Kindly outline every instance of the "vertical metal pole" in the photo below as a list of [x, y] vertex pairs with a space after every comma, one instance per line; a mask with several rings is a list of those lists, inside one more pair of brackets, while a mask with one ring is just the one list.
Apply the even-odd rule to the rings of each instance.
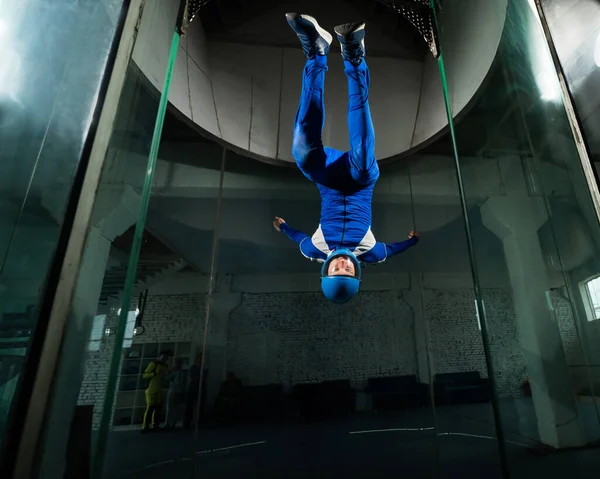
[[179, 44], [185, 10], [186, 0], [181, 0], [177, 19], [172, 37], [168, 62], [156, 119], [141, 197], [141, 203], [136, 224], [127, 270], [121, 309], [119, 316], [115, 338], [115, 343], [111, 360], [108, 383], [103, 405], [101, 422], [98, 434], [97, 448], [94, 456], [92, 477], [100, 479], [102, 475], [103, 465], [106, 453], [106, 449], [117, 385], [118, 375], [118, 369], [121, 363], [122, 349], [133, 290], [137, 274], [137, 269], [152, 187], [160, 143], [168, 102], [168, 95]]
[[[219, 237], [222, 207], [222, 196], [226, 162], [227, 148], [223, 147], [221, 160], [221, 164], [217, 204], [217, 208], [215, 214], [215, 224], [213, 236], [212, 250], [207, 297], [205, 310], [204, 325], [204, 331], [202, 349], [202, 359], [200, 367], [200, 376], [198, 390], [198, 395], [193, 419], [194, 423], [193, 448], [191, 453], [195, 456], [195, 446], [197, 442], [199, 431], [199, 423], [203, 390], [204, 371], [204, 367], [206, 359], [207, 345], [209, 334], [212, 300], [212, 296], [215, 289], [218, 251]], [[194, 478], [195, 476], [195, 458], [193, 456], [194, 464]]]
[[[499, 455], [500, 457], [502, 474], [505, 479], [510, 477], [507, 461], [503, 427], [501, 420], [499, 401], [497, 392], [493, 362], [490, 346], [486, 314], [479, 281], [479, 276], [470, 228], [466, 197], [464, 188], [453, 120], [453, 113], [448, 90], [447, 81], [443, 57], [443, 50], [440, 40], [438, 63], [441, 77], [446, 110], [451, 137], [456, 170], [456, 175], [467, 243], [467, 248], [469, 253], [471, 270], [477, 307], [480, 319], [483, 346], [491, 394], [493, 414], [495, 423]], [[440, 32], [435, 4], [435, 0], [429, 0], [438, 32]]]

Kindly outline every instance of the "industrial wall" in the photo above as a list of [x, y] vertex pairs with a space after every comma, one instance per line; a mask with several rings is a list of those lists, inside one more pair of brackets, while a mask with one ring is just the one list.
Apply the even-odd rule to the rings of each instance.
[[[362, 389], [369, 377], [404, 375], [424, 376], [427, 372], [419, 371], [418, 356], [427, 338], [420, 336], [426, 327], [428, 334], [433, 373], [479, 371], [483, 377], [487, 375], [473, 293], [468, 276], [432, 275], [425, 276], [422, 290], [402, 279], [402, 275], [391, 276], [383, 275], [348, 305], [328, 304], [322, 296], [300, 278], [272, 276], [270, 286], [267, 278], [233, 277], [231, 290], [239, 294], [238, 304], [231, 307], [226, 318], [226, 365], [221, 370], [233, 370], [245, 385], [282, 384], [287, 391], [295, 384], [347, 378], [356, 389]], [[189, 275], [182, 275], [151, 289], [144, 320], [146, 333], [134, 339], [134, 343], [192, 341], [200, 348], [204, 335], [205, 292], [193, 291]], [[520, 396], [521, 384], [527, 378], [509, 286], [500, 286], [484, 290], [490, 333], [490, 341], [496, 369], [499, 395], [506, 397]], [[113, 342], [109, 335], [104, 341], [99, 351], [90, 352], [86, 364], [86, 373], [79, 400], [79, 404], [95, 404], [94, 418], [96, 426], [100, 418]], [[569, 302], [554, 293], [552, 297], [568, 363], [574, 367], [582, 363], [582, 355]], [[117, 318], [116, 308], [109, 313], [107, 327], [114, 327]], [[414, 303], [423, 297], [424, 314], [420, 315]]]

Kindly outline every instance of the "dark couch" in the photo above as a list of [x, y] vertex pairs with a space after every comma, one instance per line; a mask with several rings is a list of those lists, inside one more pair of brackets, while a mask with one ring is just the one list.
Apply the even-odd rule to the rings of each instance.
[[348, 380], [338, 380], [334, 381], [327, 381], [320, 383], [298, 384], [293, 387], [293, 396], [297, 403], [299, 417], [312, 420], [351, 414], [355, 409], [355, 392], [352, 388]]
[[425, 407], [428, 403], [428, 389], [426, 384], [419, 383], [415, 375], [407, 375], [405, 376], [387, 377], [369, 378], [367, 392], [372, 394], [373, 410], [389, 410], [420, 407]]
[[468, 372], [436, 374], [434, 382], [434, 392], [436, 405], [462, 404], [466, 403], [487, 402], [490, 400], [489, 380], [481, 377], [479, 372], [474, 371]]
[[287, 400], [281, 384], [267, 384], [269, 385], [251, 386], [245, 386], [242, 390], [240, 405], [240, 414], [241, 418], [244, 422], [267, 421], [278, 421], [284, 418], [286, 414], [287, 404]]

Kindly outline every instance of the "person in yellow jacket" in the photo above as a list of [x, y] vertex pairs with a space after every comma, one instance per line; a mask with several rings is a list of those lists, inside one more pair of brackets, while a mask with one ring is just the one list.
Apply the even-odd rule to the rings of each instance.
[[146, 403], [147, 407], [143, 417], [142, 432], [147, 432], [153, 429], [157, 429], [156, 420], [163, 403], [163, 382], [168, 372], [167, 356], [166, 353], [161, 353], [158, 359], [151, 362], [147, 367], [144, 373], [143, 377], [148, 380], [148, 386], [145, 391]]

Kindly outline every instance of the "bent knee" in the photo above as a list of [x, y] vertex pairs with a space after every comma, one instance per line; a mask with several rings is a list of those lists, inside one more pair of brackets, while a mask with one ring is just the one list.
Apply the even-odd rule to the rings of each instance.
[[305, 142], [300, 139], [294, 138], [292, 146], [292, 154], [298, 165], [301, 167], [307, 163], [309, 159], [310, 153], [310, 148]]
[[353, 172], [352, 176], [354, 180], [359, 184], [363, 186], [368, 186], [372, 185], [378, 181], [379, 177], [379, 172], [378, 168], [371, 168], [373, 169]]
[[321, 146], [312, 147], [304, 142], [294, 140], [292, 148], [292, 154], [300, 170], [312, 180], [314, 181], [316, 177], [321, 175], [325, 167], [326, 157], [323, 147]]

